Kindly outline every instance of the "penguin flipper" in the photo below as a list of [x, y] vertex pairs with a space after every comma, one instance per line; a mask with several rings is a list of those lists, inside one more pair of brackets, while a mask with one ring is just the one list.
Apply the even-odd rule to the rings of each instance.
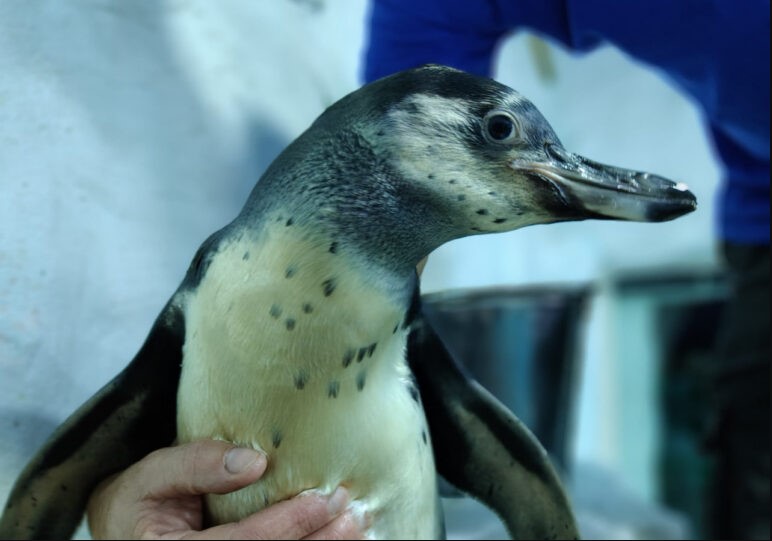
[[408, 343], [408, 360], [419, 387], [430, 430], [438, 472], [453, 484], [481, 501], [495, 511], [504, 522], [513, 539], [578, 539], [579, 533], [568, 498], [546, 452], [525, 425], [481, 386], [464, 374], [424, 316], [413, 323]]
[[89, 496], [98, 483], [110, 475], [129, 466], [153, 450], [171, 444], [175, 437], [176, 395], [179, 378], [184, 337], [184, 316], [171, 301], [162, 311], [144, 344], [134, 359], [123, 371], [85, 403], [60, 426], [27, 465], [13, 488], [0, 521], [0, 539], [63, 539], [71, 537], [82, 519]]

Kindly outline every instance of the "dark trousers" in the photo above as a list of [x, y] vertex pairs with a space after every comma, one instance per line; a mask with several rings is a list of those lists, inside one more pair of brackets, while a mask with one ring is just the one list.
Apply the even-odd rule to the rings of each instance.
[[718, 363], [714, 381], [715, 408], [717, 421], [712, 439], [712, 447], [717, 459], [718, 472], [713, 503], [716, 535], [724, 539], [770, 539], [770, 286], [769, 282], [770, 262], [770, 247], [725, 244], [723, 248], [731, 289], [718, 338]]

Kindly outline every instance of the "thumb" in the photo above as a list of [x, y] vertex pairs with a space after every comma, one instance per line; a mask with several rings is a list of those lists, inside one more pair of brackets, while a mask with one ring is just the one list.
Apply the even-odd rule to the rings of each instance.
[[213, 493], [224, 494], [251, 484], [262, 476], [267, 466], [267, 459], [265, 455], [252, 449], [239, 447], [225, 442], [212, 440], [201, 440], [177, 446], [161, 449], [150, 454], [132, 467], [137, 469], [138, 486], [142, 491], [141, 498], [165, 498]]

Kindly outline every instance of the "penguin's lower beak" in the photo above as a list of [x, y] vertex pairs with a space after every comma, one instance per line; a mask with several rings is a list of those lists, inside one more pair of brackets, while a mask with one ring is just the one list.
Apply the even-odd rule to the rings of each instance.
[[509, 164], [514, 170], [550, 183], [563, 203], [573, 213], [579, 211], [582, 217], [617, 219], [634, 221], [655, 222], [670, 220], [695, 210], [697, 205], [696, 198], [684, 183], [677, 183], [656, 175], [601, 164], [568, 152], [557, 144], [546, 144], [545, 151], [547, 159], [538, 161], [528, 160], [515, 160]]

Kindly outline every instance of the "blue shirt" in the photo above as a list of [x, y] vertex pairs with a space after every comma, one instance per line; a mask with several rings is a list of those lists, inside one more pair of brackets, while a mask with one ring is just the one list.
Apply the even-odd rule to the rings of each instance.
[[719, 210], [720, 234], [724, 240], [744, 244], [769, 244], [770, 238], [770, 129], [770, 0], [649, 0], [642, 2], [609, 0], [373, 0], [369, 44], [366, 54], [365, 79], [370, 81], [400, 70], [430, 62], [445, 64], [479, 75], [490, 76], [496, 44], [507, 34], [519, 28], [527, 28], [558, 40], [575, 51], [588, 51], [604, 42], [611, 43], [633, 57], [657, 70], [700, 105], [715, 147], [724, 167]]

